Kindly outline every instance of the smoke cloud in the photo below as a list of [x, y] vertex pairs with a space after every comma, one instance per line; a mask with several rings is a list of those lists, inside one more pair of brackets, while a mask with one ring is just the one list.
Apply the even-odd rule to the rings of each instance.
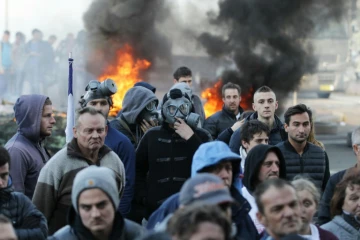
[[317, 62], [310, 43], [305, 40], [314, 33], [315, 28], [324, 28], [332, 21], [342, 19], [346, 6], [345, 1], [331, 0], [293, 0], [289, 1], [277, 0], [219, 0], [219, 6], [220, 10], [216, 17], [209, 18], [212, 24], [223, 29], [226, 33], [217, 35], [207, 32], [202, 33], [198, 39], [210, 55], [215, 57], [230, 56], [234, 61], [242, 77], [236, 82], [246, 91], [253, 90], [263, 85], [267, 85], [275, 90], [279, 98], [298, 87], [302, 76], [306, 73], [312, 73], [316, 70]]
[[126, 44], [130, 44], [134, 51], [135, 56], [138, 58], [146, 59], [152, 62], [157, 58], [165, 59], [169, 59], [171, 50], [171, 46], [166, 38], [157, 30], [157, 23], [162, 21], [166, 16], [164, 0], [94, 0], [85, 14], [83, 18], [86, 29], [89, 35], [89, 44], [93, 54], [89, 54], [88, 70], [95, 75], [101, 74], [103, 67], [114, 61], [116, 51]]

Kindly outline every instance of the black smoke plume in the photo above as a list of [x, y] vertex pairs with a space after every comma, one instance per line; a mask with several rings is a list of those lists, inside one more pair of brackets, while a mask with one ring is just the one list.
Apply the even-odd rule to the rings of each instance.
[[89, 56], [88, 63], [88, 70], [96, 75], [101, 74], [103, 67], [114, 61], [116, 51], [126, 44], [131, 45], [134, 50], [134, 54], [137, 58], [146, 59], [153, 63], [156, 58], [168, 59], [170, 55], [170, 45], [165, 37], [159, 33], [156, 27], [156, 23], [163, 20], [166, 10], [164, 6], [164, 0], [94, 0], [83, 17], [86, 29], [89, 35], [89, 42], [92, 52]]
[[[245, 92], [266, 85], [274, 89], [279, 100], [291, 91], [295, 90], [299, 85], [302, 76], [306, 73], [313, 73], [317, 67], [317, 60], [313, 54], [312, 45], [304, 41], [314, 33], [315, 28], [326, 28], [329, 22], [342, 19], [346, 6], [346, 1], [331, 0], [219, 0], [220, 10], [218, 16], [209, 20], [220, 29], [224, 30], [225, 34], [216, 35], [205, 32], [199, 38], [200, 43], [204, 46], [209, 55], [216, 57], [231, 56], [242, 76], [238, 82]], [[224, 77], [223, 82], [228, 81]]]

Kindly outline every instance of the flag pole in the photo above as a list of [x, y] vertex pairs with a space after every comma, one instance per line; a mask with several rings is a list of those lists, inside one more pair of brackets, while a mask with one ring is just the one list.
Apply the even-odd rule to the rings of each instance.
[[65, 131], [66, 137], [66, 143], [68, 143], [72, 140], [73, 136], [73, 127], [75, 124], [75, 118], [74, 114], [75, 110], [74, 108], [73, 89], [73, 61], [72, 54], [70, 51], [68, 60], [69, 64], [68, 86], [68, 96], [67, 115], [67, 122]]

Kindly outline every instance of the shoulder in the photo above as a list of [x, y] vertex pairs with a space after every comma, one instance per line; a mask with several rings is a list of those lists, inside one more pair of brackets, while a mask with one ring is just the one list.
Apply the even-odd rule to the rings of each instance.
[[144, 228], [138, 224], [130, 220], [126, 219], [125, 220], [125, 229], [124, 229], [126, 233], [126, 239], [134, 239], [138, 237], [143, 235], [144, 233]]
[[320, 239], [333, 240], [337, 240], [338, 238], [331, 232], [321, 228], [318, 226], [316, 226], [319, 232], [320, 238]]
[[212, 139], [212, 138], [208, 130], [201, 128], [197, 128], [196, 127], [195, 132], [202, 137], [208, 138]]
[[72, 229], [69, 225], [66, 225], [66, 226], [60, 229], [50, 238], [48, 239], [57, 239], [62, 240], [60, 239], [74, 240], [78, 239], [74, 233]]

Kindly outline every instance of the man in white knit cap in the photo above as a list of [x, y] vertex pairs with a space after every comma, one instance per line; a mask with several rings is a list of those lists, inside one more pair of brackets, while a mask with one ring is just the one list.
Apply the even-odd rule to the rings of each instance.
[[141, 226], [133, 222], [124, 219], [116, 209], [120, 202], [119, 195], [119, 183], [120, 179], [113, 170], [105, 167], [90, 166], [79, 172], [75, 177], [71, 197], [72, 206], [68, 218], [68, 225], [57, 231], [51, 239], [124, 239], [129, 240], [134, 239], [142, 235], [143, 231]]

